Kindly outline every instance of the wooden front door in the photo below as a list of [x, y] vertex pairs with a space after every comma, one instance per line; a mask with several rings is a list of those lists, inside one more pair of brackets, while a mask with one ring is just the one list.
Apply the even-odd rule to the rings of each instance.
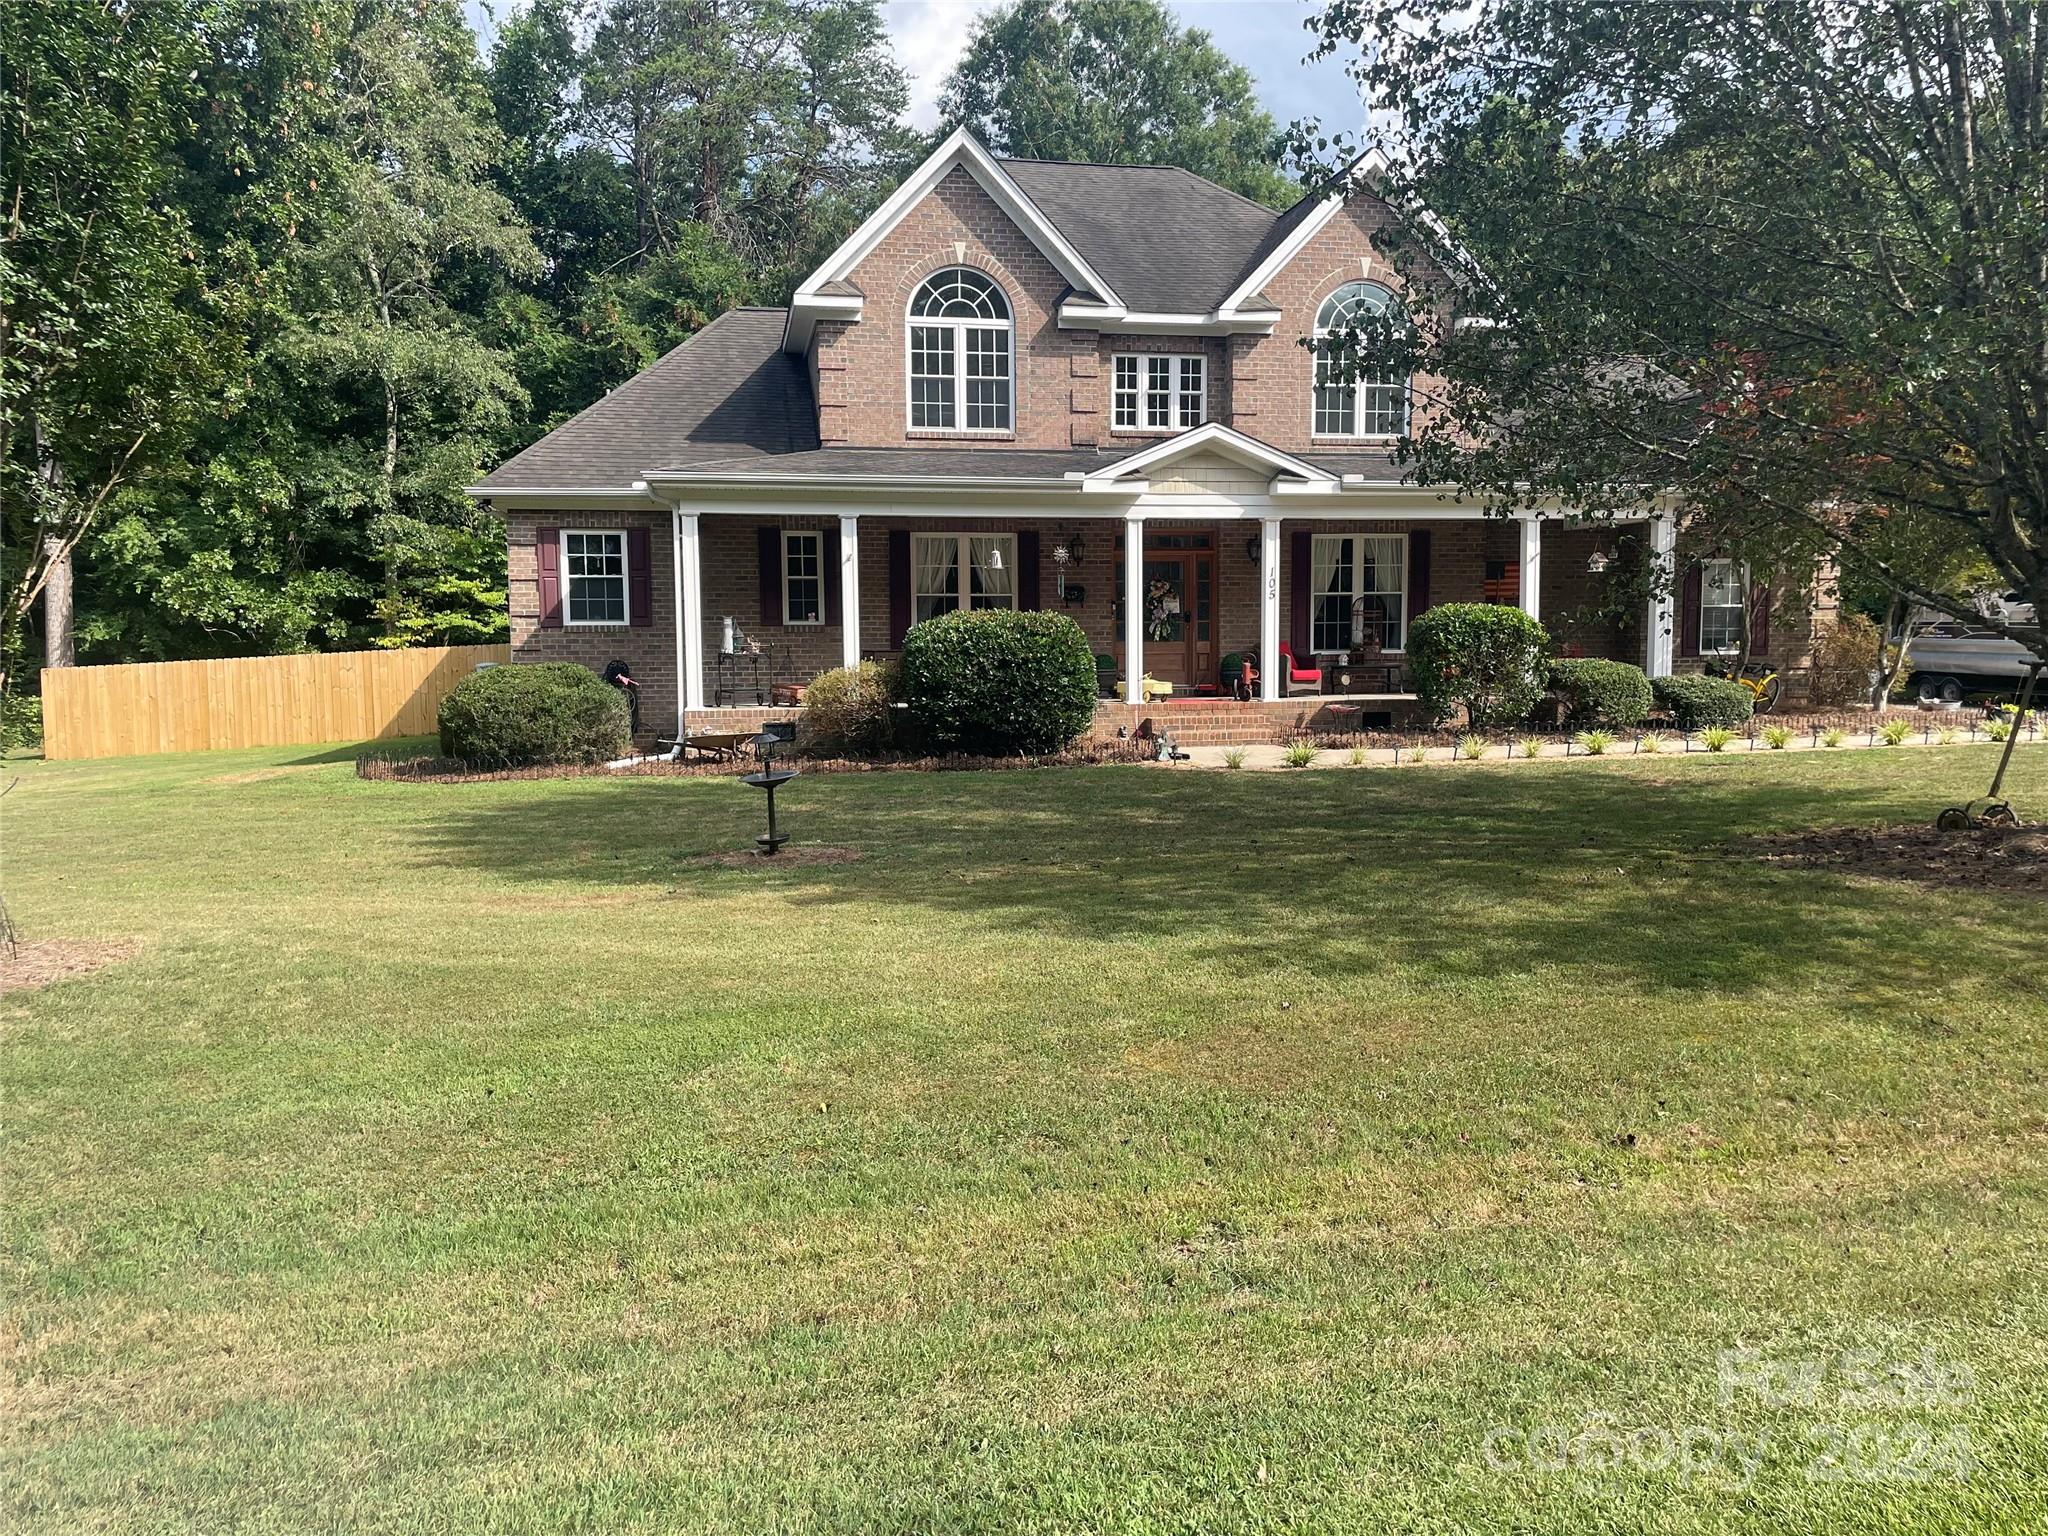
[[1214, 552], [1208, 548], [1148, 548], [1144, 560], [1143, 622], [1145, 627], [1145, 668], [1153, 677], [1174, 683], [1180, 692], [1216, 682], [1218, 661], [1214, 640]]

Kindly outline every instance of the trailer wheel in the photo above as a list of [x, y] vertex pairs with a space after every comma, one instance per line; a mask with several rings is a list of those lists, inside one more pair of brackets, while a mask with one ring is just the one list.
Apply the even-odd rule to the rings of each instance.
[[1919, 696], [1924, 699], [1931, 699], [1947, 705], [1960, 705], [1967, 692], [1961, 679], [1952, 675], [1921, 674]]

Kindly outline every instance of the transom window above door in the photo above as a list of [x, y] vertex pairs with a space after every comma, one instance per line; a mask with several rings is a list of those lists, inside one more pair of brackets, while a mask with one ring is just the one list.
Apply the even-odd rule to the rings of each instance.
[[1340, 337], [1354, 329], [1369, 333], [1374, 326], [1403, 324], [1401, 305], [1393, 292], [1377, 282], [1356, 281], [1341, 286], [1324, 301], [1317, 314], [1314, 335], [1314, 376], [1311, 429], [1315, 436], [1375, 438], [1399, 436], [1408, 430], [1410, 381], [1406, 371], [1342, 353]]
[[1201, 425], [1206, 419], [1205, 360], [1202, 355], [1117, 354], [1112, 361], [1112, 426], [1119, 430], [1179, 430]]
[[1315, 536], [1311, 549], [1312, 649], [1320, 653], [1345, 652], [1374, 638], [1382, 651], [1401, 651], [1405, 645], [1406, 592], [1405, 575], [1406, 540], [1402, 535], [1328, 536]]
[[1014, 534], [983, 535], [916, 534], [911, 541], [915, 599], [914, 623], [965, 607], [974, 610], [1015, 608], [1017, 604], [1017, 552]]
[[910, 306], [906, 340], [908, 355], [908, 426], [914, 431], [1009, 432], [1013, 426], [1013, 321], [1011, 309], [1001, 288], [987, 275], [968, 267], [951, 267], [933, 274], [915, 291]]

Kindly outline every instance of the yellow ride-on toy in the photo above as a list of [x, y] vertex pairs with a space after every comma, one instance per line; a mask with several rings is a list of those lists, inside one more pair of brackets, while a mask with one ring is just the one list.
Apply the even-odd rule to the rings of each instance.
[[2001, 798], [2002, 782], [2015, 747], [2022, 733], [2043, 663], [2034, 661], [2030, 667], [2020, 693], [2017, 711], [2006, 739], [1997, 770], [1985, 797], [1945, 809], [1938, 814], [1935, 825], [1938, 830], [1952, 832], [1978, 829], [2019, 827], [2021, 820], [2008, 801]]

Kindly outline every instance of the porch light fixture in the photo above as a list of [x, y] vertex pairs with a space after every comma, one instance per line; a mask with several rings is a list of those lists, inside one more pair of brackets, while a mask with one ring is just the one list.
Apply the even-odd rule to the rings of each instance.
[[1256, 566], [1261, 560], [1261, 537], [1257, 533], [1247, 539], [1245, 547], [1248, 561]]
[[1610, 563], [1609, 555], [1597, 549], [1589, 557], [1587, 564], [1587, 569], [1591, 574], [1598, 575], [1604, 573]]

